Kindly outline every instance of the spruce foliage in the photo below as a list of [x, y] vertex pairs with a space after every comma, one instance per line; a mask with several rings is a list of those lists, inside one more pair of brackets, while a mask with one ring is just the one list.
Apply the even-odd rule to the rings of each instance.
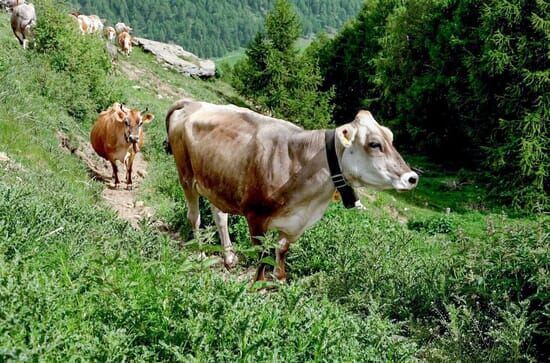
[[[275, 0], [121, 0], [114, 1], [105, 0], [72, 0], [73, 4], [86, 14], [93, 13], [106, 18], [111, 25], [122, 20], [132, 26], [138, 35], [165, 42], [173, 42], [181, 45], [186, 49], [203, 57], [220, 57], [229, 52], [246, 46], [254, 39], [254, 35], [262, 29], [263, 20], [267, 11], [273, 7]], [[363, 0], [292, 0], [302, 20], [303, 30], [301, 34], [307, 35], [324, 30], [334, 31], [359, 11]]]
[[246, 58], [236, 64], [233, 74], [233, 84], [241, 94], [252, 98], [257, 105], [274, 116], [291, 120], [306, 128], [319, 128], [326, 127], [330, 121], [332, 91], [324, 92], [318, 91], [322, 81], [319, 69], [313, 57], [308, 53], [300, 54], [295, 44], [301, 32], [301, 26], [297, 15], [288, 0], [278, 0], [273, 10], [268, 14], [265, 24], [265, 32], [258, 33], [246, 51]]

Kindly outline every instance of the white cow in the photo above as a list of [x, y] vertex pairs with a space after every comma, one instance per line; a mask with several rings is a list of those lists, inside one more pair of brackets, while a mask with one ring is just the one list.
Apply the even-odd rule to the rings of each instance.
[[117, 34], [120, 34], [124, 32], [130, 33], [133, 29], [125, 24], [120, 22], [115, 25], [115, 30]]
[[32, 31], [36, 24], [36, 14], [34, 6], [31, 4], [22, 4], [14, 7], [11, 17], [11, 26], [14, 33], [16, 37], [25, 50], [28, 45], [29, 39], [32, 39], [33, 35]]

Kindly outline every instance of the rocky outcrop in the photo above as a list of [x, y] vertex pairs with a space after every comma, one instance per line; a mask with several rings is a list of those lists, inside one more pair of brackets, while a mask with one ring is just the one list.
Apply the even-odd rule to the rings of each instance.
[[191, 53], [184, 50], [181, 46], [173, 44], [169, 44], [138, 37], [134, 37], [133, 39], [136, 44], [144, 49], [144, 50], [155, 54], [158, 60], [179, 72], [182, 73], [203, 78], [213, 77], [215, 74], [215, 65], [213, 61], [209, 60], [203, 60]]

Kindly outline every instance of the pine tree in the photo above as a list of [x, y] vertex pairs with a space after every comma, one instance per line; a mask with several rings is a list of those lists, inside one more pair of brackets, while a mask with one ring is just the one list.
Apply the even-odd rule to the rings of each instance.
[[323, 92], [319, 90], [322, 80], [317, 64], [308, 54], [300, 55], [295, 43], [301, 33], [301, 27], [297, 16], [288, 0], [278, 0], [273, 9], [267, 16], [265, 24], [265, 32], [258, 33], [246, 51], [246, 58], [235, 65], [233, 82], [238, 91], [244, 96], [252, 98], [254, 102], [275, 116], [285, 118], [294, 121], [307, 128], [320, 128], [325, 127], [329, 124], [331, 109], [330, 100], [332, 96], [332, 92]]

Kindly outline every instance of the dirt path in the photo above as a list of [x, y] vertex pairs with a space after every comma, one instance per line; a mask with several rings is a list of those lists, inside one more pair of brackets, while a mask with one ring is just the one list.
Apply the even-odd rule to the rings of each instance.
[[[139, 228], [139, 223], [143, 218], [152, 219], [154, 216], [154, 211], [151, 207], [146, 207], [142, 201], [138, 200], [138, 192], [142, 181], [147, 174], [147, 163], [143, 158], [141, 153], [137, 153], [133, 166], [133, 190], [127, 190], [125, 182], [121, 182], [118, 188], [115, 188], [112, 179], [112, 169], [110, 163], [99, 157], [91, 147], [90, 143], [80, 137], [72, 139], [59, 131], [58, 135], [61, 145], [61, 147], [77, 157], [85, 163], [88, 169], [91, 178], [103, 183], [105, 187], [102, 193], [102, 197], [107, 204], [118, 213], [119, 217], [131, 223], [135, 228]], [[126, 169], [123, 165], [119, 163], [119, 176], [121, 180], [125, 180]]]
[[136, 84], [140, 87], [151, 90], [157, 93], [157, 97], [162, 98], [166, 98], [176, 100], [188, 95], [183, 89], [173, 86], [159, 77], [153, 72], [136, 66], [124, 60], [119, 60], [117, 68], [129, 79], [136, 82]]

